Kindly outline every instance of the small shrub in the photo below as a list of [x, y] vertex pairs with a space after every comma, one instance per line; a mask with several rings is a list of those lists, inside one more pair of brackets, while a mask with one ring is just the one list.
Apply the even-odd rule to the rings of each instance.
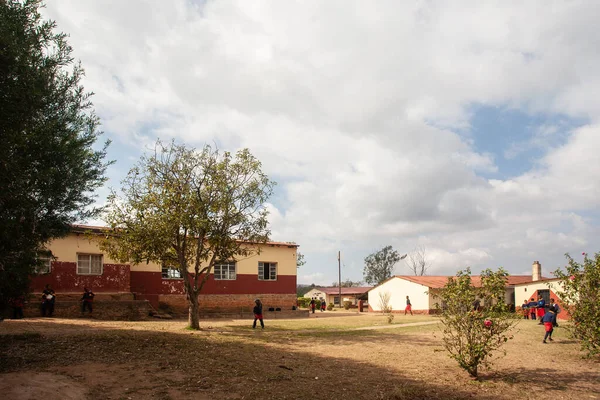
[[332, 311], [334, 309], [334, 305], [333, 303], [329, 303], [327, 306], [327, 310], [330, 311]]
[[394, 319], [394, 316], [391, 312], [387, 314], [387, 320], [390, 325], [392, 323]]
[[343, 304], [343, 306], [345, 310], [349, 310], [352, 304], [350, 301], [344, 301]]

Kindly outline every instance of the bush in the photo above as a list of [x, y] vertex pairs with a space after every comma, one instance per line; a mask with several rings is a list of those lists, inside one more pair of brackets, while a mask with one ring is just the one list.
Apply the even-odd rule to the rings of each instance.
[[572, 324], [566, 326], [573, 337], [581, 342], [582, 348], [589, 356], [600, 355], [600, 303], [597, 290], [600, 286], [600, 253], [596, 253], [592, 259], [585, 252], [583, 265], [578, 263], [566, 253], [569, 264], [564, 271], [560, 269], [554, 272], [555, 276], [561, 279], [562, 291], [557, 292], [566, 311], [571, 316]]
[[[473, 377], [478, 377], [478, 367], [489, 367], [492, 353], [500, 349], [505, 342], [512, 338], [509, 333], [515, 323], [514, 315], [508, 312], [508, 307], [504, 302], [507, 272], [500, 268], [496, 273], [488, 269], [481, 273], [481, 287], [474, 287], [471, 280], [471, 272], [468, 268], [464, 271], [459, 271], [456, 276], [449, 279], [445, 287], [441, 290], [440, 297], [444, 306], [441, 312], [441, 321], [443, 325], [443, 344], [450, 357], [454, 359]], [[473, 311], [473, 303], [475, 299], [481, 299], [486, 306], [481, 310]]]
[[303, 308], [308, 308], [311, 300], [310, 298], [300, 297], [297, 298], [298, 306], [298, 307]]
[[345, 310], [349, 310], [352, 304], [350, 301], [344, 301], [343, 304], [343, 306]]
[[330, 311], [332, 311], [334, 309], [334, 305], [333, 303], [329, 303], [327, 306], [327, 310]]
[[387, 314], [387, 320], [390, 325], [392, 323], [394, 319], [394, 316], [391, 312]]

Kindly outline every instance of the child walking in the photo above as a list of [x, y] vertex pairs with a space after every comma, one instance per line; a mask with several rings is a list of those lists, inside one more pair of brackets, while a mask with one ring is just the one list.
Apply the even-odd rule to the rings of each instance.
[[545, 334], [544, 338], [543, 343], [547, 343], [547, 339], [553, 342], [552, 336], [554, 324], [556, 321], [556, 316], [554, 307], [550, 307], [548, 311], [544, 315], [541, 320], [545, 328]]
[[85, 313], [86, 308], [89, 309], [90, 316], [92, 315], [93, 307], [92, 308], [93, 300], [93, 299], [95, 295], [91, 290], [86, 287], [85, 286], [84, 291], [84, 292], [81, 299], [82, 303], [81, 312], [82, 317]]
[[411, 302], [408, 295], [407, 297], [406, 295], [406, 301], [405, 314], [406, 316], [407, 312], [410, 312], [411, 315], [413, 315], [412, 311], [412, 307]]
[[255, 305], [253, 309], [254, 316], [253, 329], [255, 329], [257, 320], [259, 320], [261, 325], [261, 328], [264, 329], [264, 325], [262, 312], [263, 306], [259, 298], [255, 300]]

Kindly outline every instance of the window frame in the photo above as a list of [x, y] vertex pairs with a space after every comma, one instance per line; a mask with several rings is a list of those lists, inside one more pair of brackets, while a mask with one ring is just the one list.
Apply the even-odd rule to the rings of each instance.
[[[44, 261], [44, 265], [45, 266], [41, 267], [37, 264], [34, 269], [34, 273], [37, 275], [43, 275], [50, 274], [52, 270], [52, 265], [53, 257], [52, 255], [42, 254], [38, 254], [37, 258], [39, 262], [40, 261]], [[44, 268], [43, 270], [41, 269]]]
[[[214, 264], [213, 271], [213, 278], [216, 280], [237, 280], [237, 263], [234, 261], [226, 261], [224, 262], [218, 262]], [[227, 277], [223, 277], [223, 271], [222, 267], [227, 266]], [[233, 267], [233, 277], [231, 277], [231, 267]], [[217, 267], [219, 267], [219, 274], [217, 277]]]
[[[94, 276], [99, 276], [103, 275], [103, 254], [89, 253], [77, 253], [77, 260], [76, 273], [77, 275]], [[92, 256], [100, 256], [100, 269], [99, 273], [92, 272]], [[84, 273], [80, 272], [80, 257], [87, 256], [88, 258], [88, 271], [90, 272]]]
[[[278, 280], [278, 276], [277, 271], [278, 263], [276, 262], [259, 262], [258, 265], [258, 270], [257, 272], [258, 280], [263, 281], [276, 281]], [[269, 278], [265, 280], [264, 274], [265, 276], [264, 269], [265, 265], [269, 265]], [[274, 271], [272, 271], [271, 267], [274, 267]], [[261, 270], [262, 268], [262, 272], [261, 274]]]
[[166, 280], [183, 280], [182, 274], [181, 273], [178, 268], [171, 267], [163, 265], [161, 267], [161, 279]]

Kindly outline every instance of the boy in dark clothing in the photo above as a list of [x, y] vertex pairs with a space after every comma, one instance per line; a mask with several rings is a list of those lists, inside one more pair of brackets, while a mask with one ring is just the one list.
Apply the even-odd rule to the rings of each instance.
[[545, 333], [546, 331], [544, 338], [543, 343], [547, 343], [547, 339], [551, 341], [553, 341], [552, 336], [554, 323], [556, 322], [555, 308], [551, 307], [549, 309], [544, 315], [541, 320], [545, 328]]
[[529, 319], [529, 312], [527, 299], [526, 301], [525, 299], [522, 305], [522, 310], [524, 319]]
[[81, 314], [84, 315], [86, 308], [89, 309], [90, 316], [92, 315], [93, 309], [93, 299], [95, 295], [91, 290], [86, 287], [85, 289], [84, 287], [84, 292], [80, 301], [82, 301]]
[[264, 325], [262, 312], [263, 306], [260, 300], [256, 298], [255, 303], [255, 305], [253, 309], [254, 316], [253, 329], [255, 329], [257, 320], [259, 320], [261, 325], [261, 328], [264, 329]]
[[18, 296], [18, 297], [11, 299], [10, 303], [13, 308], [13, 319], [22, 319], [23, 317], [23, 309], [25, 300], [23, 296]]
[[310, 307], [313, 314], [315, 313], [316, 306], [316, 302], [314, 298], [312, 298], [310, 303]]
[[55, 292], [48, 283], [43, 291], [42, 298], [42, 304], [41, 308], [43, 317], [47, 316], [52, 317], [54, 310], [55, 301], [56, 297], [55, 296]]

